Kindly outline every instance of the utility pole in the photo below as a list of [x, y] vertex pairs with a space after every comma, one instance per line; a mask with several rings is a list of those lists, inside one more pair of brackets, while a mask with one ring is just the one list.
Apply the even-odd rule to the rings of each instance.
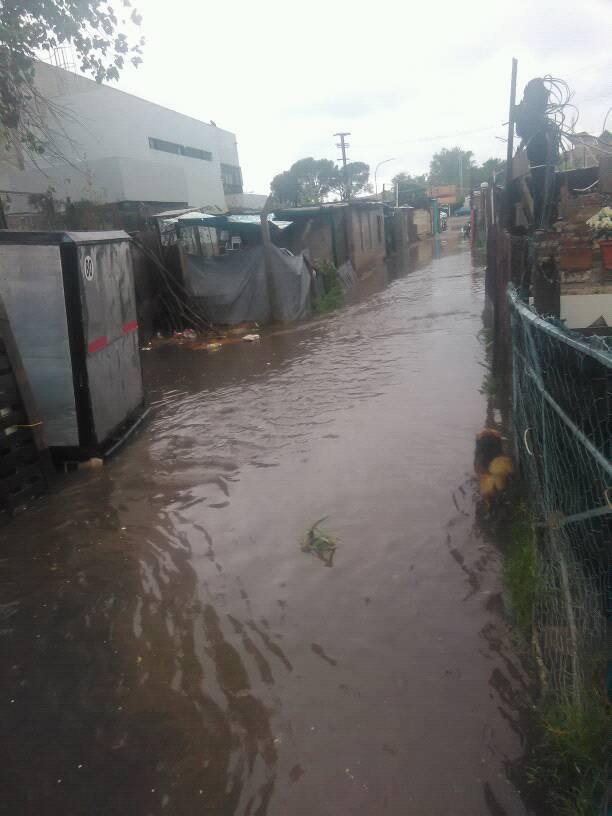
[[338, 132], [333, 135], [340, 139], [340, 143], [336, 143], [336, 147], [341, 148], [342, 156], [343, 173], [345, 184], [345, 198], [350, 200], [349, 182], [346, 171], [347, 162], [346, 149], [351, 146], [345, 141], [346, 137], [351, 135], [350, 132]]

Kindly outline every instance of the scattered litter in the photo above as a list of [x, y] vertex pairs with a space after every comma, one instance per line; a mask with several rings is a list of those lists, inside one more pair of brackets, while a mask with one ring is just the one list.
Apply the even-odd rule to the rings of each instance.
[[196, 340], [198, 335], [197, 334], [193, 329], [188, 328], [183, 331], [183, 337], [188, 340]]
[[144, 352], [145, 351], [150, 351], [154, 349], [150, 343], [140, 348], [140, 351]]
[[212, 342], [206, 344], [205, 347], [207, 351], [217, 351], [222, 348], [222, 344], [219, 342]]
[[259, 341], [260, 339], [260, 335], [258, 334], [246, 334], [248, 335], [244, 335], [242, 339], [247, 342], [252, 342]]
[[327, 516], [320, 519], [310, 527], [301, 545], [301, 551], [314, 554], [328, 567], [333, 566], [333, 558], [337, 547], [336, 542], [332, 537], [324, 533], [318, 528], [320, 524], [328, 518]]
[[232, 327], [227, 330], [227, 334], [230, 336], [242, 336], [260, 327], [257, 323], [245, 323]]

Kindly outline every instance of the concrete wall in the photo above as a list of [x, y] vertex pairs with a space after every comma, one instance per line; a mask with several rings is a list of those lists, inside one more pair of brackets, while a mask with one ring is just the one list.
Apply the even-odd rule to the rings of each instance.
[[344, 208], [332, 210], [327, 210], [311, 218], [297, 218], [291, 226], [274, 238], [276, 244], [287, 248], [295, 254], [306, 251], [313, 262], [324, 261], [341, 265], [348, 259], [346, 215], [348, 210]]
[[430, 235], [432, 234], [431, 217], [428, 210], [419, 209], [415, 209], [413, 215], [413, 219], [416, 229], [418, 237]]
[[[0, 166], [0, 191], [29, 192], [40, 193], [53, 186], [57, 197], [90, 198], [101, 203], [122, 200], [180, 202], [225, 210], [225, 198], [221, 177], [221, 163], [239, 166], [235, 134], [61, 69], [38, 62], [36, 80], [42, 94], [62, 110], [62, 124], [66, 135], [57, 139], [62, 152], [75, 165], [50, 161], [44, 155], [40, 161], [44, 174], [27, 164], [23, 172], [5, 165]], [[152, 149], [149, 144], [150, 137], [210, 152], [211, 161]]]
[[395, 251], [401, 251], [412, 244], [417, 238], [417, 232], [414, 224], [413, 215], [415, 211], [413, 207], [400, 207], [394, 209], [392, 222], [393, 236], [393, 243]]
[[277, 241], [280, 246], [285, 246], [295, 254], [307, 250], [313, 261], [321, 260], [336, 262], [338, 266], [350, 259], [356, 271], [363, 273], [376, 266], [383, 260], [386, 254], [383, 209], [382, 205], [367, 206], [356, 204], [350, 206], [330, 207], [311, 217], [301, 217], [296, 219], [291, 227], [284, 231]]
[[312, 218], [296, 220], [291, 226], [278, 235], [275, 241], [279, 246], [285, 247], [295, 254], [305, 251], [313, 263], [321, 260], [333, 263], [334, 259], [333, 251], [332, 230], [328, 219], [324, 216], [317, 216]]
[[386, 254], [384, 231], [383, 205], [365, 206], [354, 204], [349, 208], [351, 252], [352, 259], [355, 270], [359, 273], [365, 272], [377, 265], [383, 260]]

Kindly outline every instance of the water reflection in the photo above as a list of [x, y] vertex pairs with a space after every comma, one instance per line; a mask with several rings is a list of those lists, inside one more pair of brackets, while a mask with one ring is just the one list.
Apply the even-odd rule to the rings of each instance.
[[[14, 814], [147, 813], [166, 809], [173, 814], [194, 813], [194, 803], [200, 800], [207, 813], [231, 814], [244, 807], [245, 812], [264, 813], [274, 787], [277, 754], [270, 726], [270, 710], [259, 694], [259, 687], [273, 685], [275, 673], [292, 669], [279, 646], [245, 614], [243, 619], [219, 613], [198, 584], [189, 538], [177, 528], [176, 511], [152, 507], [142, 493], [137, 499], [104, 472], [91, 478], [86, 490], [75, 485], [20, 521], [20, 539], [5, 543], [5, 559], [25, 558], [29, 568], [5, 574], [3, 652], [12, 658], [3, 679], [1, 703], [5, 752], [1, 769], [3, 793]], [[159, 498], [162, 483], [148, 476], [144, 495]], [[44, 518], [48, 529], [42, 550], [39, 523]], [[213, 542], [209, 539], [208, 556], [215, 561]]]
[[[345, 813], [486, 813], [481, 783], [514, 816], [522, 813], [515, 793], [502, 781], [504, 757], [515, 750], [510, 693], [499, 704], [487, 682], [493, 670], [510, 671], [481, 632], [495, 614], [484, 601], [496, 578], [492, 560], [472, 533], [473, 507], [470, 491], [451, 495], [472, 467], [472, 441], [483, 416], [481, 350], [476, 337], [480, 325], [482, 274], [449, 238], [435, 260], [432, 242], [422, 242], [402, 260], [376, 271], [360, 283], [350, 304], [335, 314], [265, 333], [259, 344], [232, 345], [217, 354], [167, 347], [143, 356], [154, 410], [150, 422], [104, 470], [71, 478], [66, 489], [11, 525], [4, 539], [2, 651], [11, 658], [2, 679], [0, 706], [5, 735], [0, 776], [11, 816], [130, 815], [338, 816]], [[339, 543], [333, 570], [299, 550], [306, 530], [325, 514]]]

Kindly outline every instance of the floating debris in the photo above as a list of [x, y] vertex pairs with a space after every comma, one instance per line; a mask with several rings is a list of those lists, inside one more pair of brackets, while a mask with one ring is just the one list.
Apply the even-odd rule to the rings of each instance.
[[311, 526], [301, 544], [301, 551], [313, 554], [321, 560], [326, 566], [331, 567], [333, 564], [333, 560], [337, 545], [335, 540], [330, 536], [318, 529], [320, 524], [328, 518], [327, 516], [320, 519]]
[[78, 463], [78, 470], [93, 470], [101, 468], [104, 466], [104, 459], [96, 457], [93, 457], [89, 459]]
[[251, 334], [247, 334], [242, 337], [243, 341], [250, 342], [255, 342], [260, 340], [260, 335], [255, 333]]

